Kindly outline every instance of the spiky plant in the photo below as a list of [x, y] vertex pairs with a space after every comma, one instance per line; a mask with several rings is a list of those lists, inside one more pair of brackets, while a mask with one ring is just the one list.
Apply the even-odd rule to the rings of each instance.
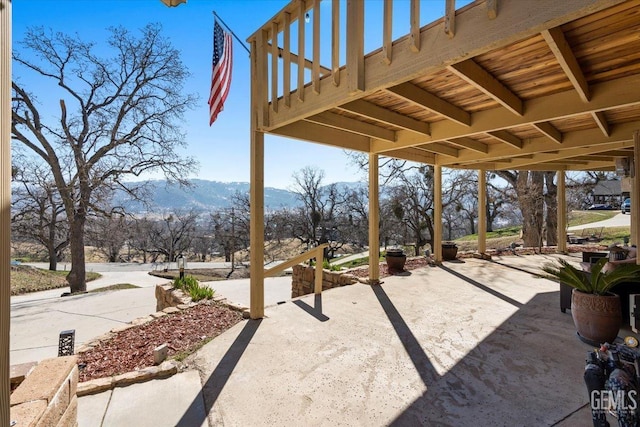
[[610, 291], [615, 285], [625, 282], [640, 282], [640, 265], [632, 264], [619, 264], [614, 270], [606, 272], [601, 272], [608, 259], [603, 257], [596, 263], [591, 265], [591, 273], [585, 272], [575, 267], [565, 260], [559, 259], [559, 265], [549, 264], [543, 266], [542, 269], [546, 274], [542, 277], [553, 280], [557, 280], [571, 287], [586, 293], [600, 295], [604, 295]]

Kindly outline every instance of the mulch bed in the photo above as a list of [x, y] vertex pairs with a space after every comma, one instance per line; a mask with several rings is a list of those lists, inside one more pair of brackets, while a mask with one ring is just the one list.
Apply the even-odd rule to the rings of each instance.
[[198, 349], [202, 345], [233, 326], [242, 320], [242, 315], [237, 311], [232, 310], [218, 303], [206, 303], [197, 305], [177, 313], [167, 315], [142, 325], [116, 333], [112, 338], [101, 343], [90, 350], [79, 355], [80, 377], [81, 382], [99, 378], [108, 377], [153, 366], [153, 349], [167, 342], [170, 357], [182, 352], [190, 353]]

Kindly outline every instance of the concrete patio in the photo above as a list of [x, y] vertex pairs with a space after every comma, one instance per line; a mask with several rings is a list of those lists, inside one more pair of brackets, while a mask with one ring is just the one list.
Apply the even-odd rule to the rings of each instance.
[[[498, 257], [497, 263], [473, 259], [446, 263], [441, 267], [427, 267], [384, 279], [381, 287], [358, 284], [324, 292], [319, 298], [312, 295], [267, 308], [266, 319], [243, 321], [201, 349], [188, 363], [199, 369], [202, 389], [189, 404], [176, 405], [170, 425], [206, 425], [207, 413], [209, 425], [409, 425], [464, 425], [572, 426], [589, 425], [588, 396], [582, 380], [585, 356], [590, 347], [577, 339], [570, 314], [560, 313], [558, 283], [535, 277], [525, 271], [557, 256]], [[99, 395], [79, 399], [80, 426], [90, 403], [92, 417], [117, 419], [142, 425], [153, 425], [153, 411], [134, 411], [127, 405], [128, 418], [118, 417], [117, 399], [101, 398], [108, 407], [96, 405]], [[159, 397], [151, 400], [161, 408], [171, 404]], [[146, 385], [147, 394], [154, 388]]]

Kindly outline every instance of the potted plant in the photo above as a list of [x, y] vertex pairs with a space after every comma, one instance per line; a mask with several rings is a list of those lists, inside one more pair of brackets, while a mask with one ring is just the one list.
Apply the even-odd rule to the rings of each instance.
[[617, 336], [622, 320], [620, 296], [610, 291], [614, 286], [627, 282], [640, 282], [640, 266], [633, 264], [623, 264], [608, 272], [602, 272], [603, 266], [608, 262], [608, 258], [602, 258], [596, 263], [591, 265], [591, 272], [581, 270], [573, 266], [565, 260], [559, 259], [559, 265], [546, 265], [542, 267], [546, 278], [559, 281], [573, 288], [571, 303], [571, 312], [575, 327], [581, 340], [591, 345], [599, 345], [605, 342], [613, 342]]
[[456, 258], [458, 249], [457, 245], [453, 242], [443, 242], [442, 245], [442, 256], [443, 260], [448, 260], [448, 261], [457, 259]]
[[401, 248], [386, 249], [385, 258], [389, 272], [400, 272], [404, 271], [404, 267], [406, 260], [406, 255]]

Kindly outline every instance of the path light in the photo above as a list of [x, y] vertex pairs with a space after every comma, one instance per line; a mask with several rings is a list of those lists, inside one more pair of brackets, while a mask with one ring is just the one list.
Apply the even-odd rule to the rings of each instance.
[[181, 253], [177, 258], [177, 264], [179, 271], [179, 275], [180, 279], [184, 279], [184, 275], [185, 259]]

